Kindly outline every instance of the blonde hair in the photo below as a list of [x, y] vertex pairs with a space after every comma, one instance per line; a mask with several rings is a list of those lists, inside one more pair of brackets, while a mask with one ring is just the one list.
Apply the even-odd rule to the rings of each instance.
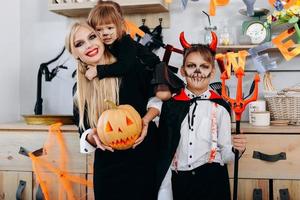
[[108, 1], [99, 1], [97, 5], [91, 9], [87, 20], [89, 25], [93, 27], [95, 29], [100, 25], [113, 24], [116, 26], [117, 32], [117, 38], [119, 39], [123, 37], [126, 32], [126, 28], [125, 21], [122, 15], [122, 13], [120, 7], [116, 2]]
[[[91, 128], [95, 128], [97, 126], [97, 122], [102, 112], [112, 107], [103, 100], [107, 99], [112, 101], [117, 104], [119, 103], [119, 78], [106, 78], [99, 80], [97, 77], [90, 81], [84, 76], [86, 72], [88, 63], [84, 63], [80, 60], [78, 60], [77, 73], [77, 90], [74, 97], [74, 101], [75, 105], [77, 105], [79, 113], [79, 127], [85, 129], [84, 124], [84, 115], [87, 114], [87, 122]], [[72, 26], [70, 31], [66, 39], [66, 47], [73, 56], [76, 57], [74, 54], [74, 36], [80, 27], [86, 27], [94, 31], [86, 22], [75, 22]], [[103, 55], [105, 60], [105, 64], [110, 64], [116, 61], [116, 60], [109, 52], [105, 50]]]

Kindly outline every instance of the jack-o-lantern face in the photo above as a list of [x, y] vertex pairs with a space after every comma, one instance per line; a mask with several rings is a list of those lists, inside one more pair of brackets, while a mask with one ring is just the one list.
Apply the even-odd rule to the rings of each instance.
[[139, 114], [132, 106], [128, 105], [121, 105], [114, 108], [103, 112], [98, 121], [97, 128], [97, 132], [100, 139], [102, 143], [115, 149], [119, 150], [123, 150], [131, 148], [138, 137], [140, 136], [142, 128], [142, 123], [141, 118]]

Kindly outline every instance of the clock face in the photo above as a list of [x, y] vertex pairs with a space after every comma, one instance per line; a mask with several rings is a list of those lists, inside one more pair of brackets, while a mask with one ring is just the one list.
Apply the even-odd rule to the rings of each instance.
[[255, 23], [251, 23], [253, 24], [249, 25], [246, 31], [246, 35], [250, 36], [252, 44], [259, 44], [263, 42], [266, 39], [267, 35], [267, 29], [261, 23], [257, 22]]

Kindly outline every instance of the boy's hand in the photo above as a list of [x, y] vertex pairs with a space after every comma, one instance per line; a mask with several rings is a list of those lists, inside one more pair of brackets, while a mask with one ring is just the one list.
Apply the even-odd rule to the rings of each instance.
[[245, 151], [246, 147], [247, 139], [246, 141], [246, 136], [243, 134], [239, 134], [237, 135], [233, 135], [232, 140], [233, 138], [233, 145], [234, 149], [237, 149], [240, 153], [240, 154]]
[[87, 72], [86, 70], [85, 76], [87, 79], [91, 81], [93, 79], [97, 76], [97, 67], [89, 65], [87, 67]]
[[142, 142], [146, 136], [147, 134], [148, 129], [149, 121], [144, 118], [142, 120], [142, 131], [140, 136], [135, 142], [135, 143], [132, 148], [133, 148], [133, 149], [141, 143], [142, 143]]

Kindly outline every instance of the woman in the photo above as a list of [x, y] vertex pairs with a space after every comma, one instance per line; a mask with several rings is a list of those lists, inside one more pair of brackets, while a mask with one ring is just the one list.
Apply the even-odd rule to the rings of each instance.
[[[105, 50], [104, 46], [96, 32], [90, 26], [85, 23], [75, 23], [72, 27], [67, 39], [67, 47], [72, 55], [78, 60], [77, 75], [77, 91], [75, 95], [74, 108], [74, 116], [79, 127], [79, 131], [81, 138], [81, 152], [90, 152], [96, 148], [94, 146], [100, 147], [95, 150], [94, 167], [94, 187], [95, 199], [132, 199], [137, 200], [144, 199], [155, 200], [154, 181], [154, 168], [155, 146], [154, 131], [156, 131], [155, 125], [151, 120], [158, 114], [158, 110], [151, 108], [147, 111], [147, 103], [149, 97], [145, 94], [150, 94], [145, 88], [150, 90], [150, 84], [146, 84], [143, 80], [144, 68], [137, 63], [132, 67], [131, 72], [119, 78], [114, 77], [101, 79], [95, 78], [90, 81], [85, 77], [85, 73], [88, 67], [95, 67], [100, 64], [105, 65], [115, 62], [116, 60], [109, 52]], [[148, 131], [147, 137], [141, 139], [142, 143], [135, 148], [121, 151], [111, 149], [100, 142], [95, 130], [98, 118], [103, 111], [109, 108], [103, 100], [108, 99], [118, 104], [129, 104], [135, 108], [143, 118], [143, 132]]]

